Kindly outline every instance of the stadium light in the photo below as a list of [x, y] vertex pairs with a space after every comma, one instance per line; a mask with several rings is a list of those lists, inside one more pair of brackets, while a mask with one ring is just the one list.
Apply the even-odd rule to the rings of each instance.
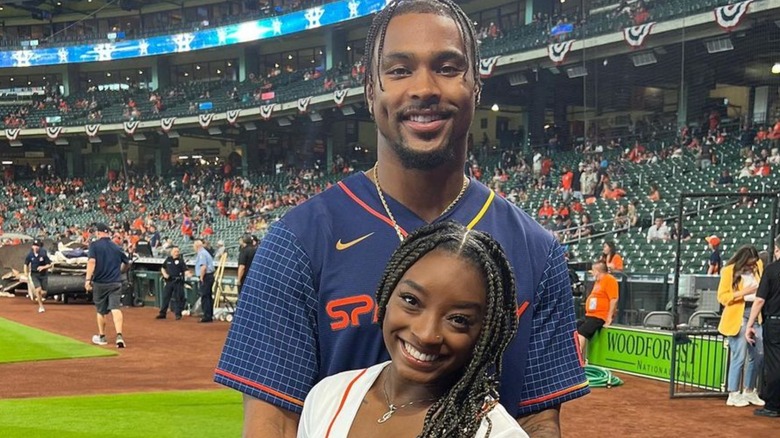
[[583, 77], [588, 75], [587, 67], [583, 66], [574, 66], [567, 69], [566, 70], [567, 76], [571, 79]]
[[719, 53], [727, 51], [730, 51], [734, 49], [733, 43], [728, 36], [725, 37], [717, 38], [704, 41], [707, 50], [709, 54]]
[[780, 62], [777, 62], [772, 66], [771, 71], [773, 74], [780, 74]]
[[526, 76], [522, 73], [514, 73], [510, 75], [509, 75], [508, 79], [510, 84], [510, 86], [514, 86], [528, 84], [529, 82]]
[[637, 53], [631, 55], [631, 59], [635, 67], [639, 67], [643, 66], [650, 65], [657, 63], [657, 59], [654, 53], [651, 51], [649, 52]]

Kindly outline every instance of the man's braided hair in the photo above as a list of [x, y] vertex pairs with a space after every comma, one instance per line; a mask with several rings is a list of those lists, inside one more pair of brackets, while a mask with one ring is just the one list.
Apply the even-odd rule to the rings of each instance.
[[407, 238], [393, 254], [382, 277], [377, 293], [378, 321], [382, 327], [390, 297], [407, 270], [424, 256], [433, 251], [442, 251], [472, 263], [484, 276], [487, 293], [485, 313], [480, 333], [472, 352], [471, 360], [464, 368], [460, 377], [447, 393], [431, 406], [426, 415], [423, 429], [418, 438], [438, 438], [442, 437], [473, 438], [478, 430], [482, 420], [497, 399], [498, 380], [502, 369], [502, 356], [517, 331], [517, 301], [514, 276], [505, 254], [499, 244], [487, 234], [471, 230], [456, 222], [442, 222], [422, 227]]
[[[378, 84], [379, 90], [384, 90], [380, 76], [381, 63], [387, 26], [393, 17], [411, 13], [422, 14], [432, 14], [452, 18], [457, 25], [463, 40], [466, 59], [468, 67], [464, 73], [473, 75], [475, 86], [475, 104], [479, 103], [481, 87], [481, 82], [479, 74], [479, 48], [473, 23], [457, 3], [451, 0], [392, 0], [374, 18], [367, 35], [363, 59], [363, 65], [365, 66], [364, 87], [373, 89]], [[371, 98], [366, 91], [365, 96], [367, 101]], [[414, 33], [414, 28], [408, 30]]]

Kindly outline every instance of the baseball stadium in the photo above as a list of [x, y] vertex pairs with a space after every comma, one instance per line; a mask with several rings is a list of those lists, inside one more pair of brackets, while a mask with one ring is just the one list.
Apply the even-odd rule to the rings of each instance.
[[[320, 415], [303, 404], [326, 376], [398, 360], [386, 333], [396, 292], [382, 305], [377, 290], [384, 265], [429, 223], [453, 220], [472, 230], [495, 233], [517, 279], [517, 338], [510, 340], [492, 392], [531, 437], [766, 437], [780, 430], [780, 281], [771, 279], [780, 250], [778, 219], [780, 197], [780, 0], [0, 0], [0, 351], [0, 437], [292, 437], [250, 425], [254, 402], [294, 419]], [[400, 423], [410, 417], [427, 426], [439, 416], [418, 406], [442, 403], [426, 397], [391, 402], [384, 373], [375, 437], [406, 436]], [[403, 352], [423, 369], [439, 358], [402, 340]], [[552, 436], [535, 420], [561, 407]], [[348, 436], [331, 433], [355, 379], [348, 386], [325, 436]], [[445, 137], [442, 153], [413, 149]], [[417, 179], [441, 191], [430, 201]], [[362, 407], [356, 408], [353, 436], [359, 436]], [[451, 431], [418, 436], [468, 436]], [[492, 395], [477, 400], [492, 408]]]

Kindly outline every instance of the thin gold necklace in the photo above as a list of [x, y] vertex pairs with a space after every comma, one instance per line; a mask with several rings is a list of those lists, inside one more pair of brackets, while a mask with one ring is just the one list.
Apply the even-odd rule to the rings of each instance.
[[398, 410], [406, 407], [410, 407], [416, 404], [435, 401], [439, 398], [432, 398], [413, 401], [408, 402], [400, 405], [396, 405], [390, 402], [389, 397], [387, 390], [387, 383], [389, 379], [385, 376], [382, 389], [388, 409], [377, 421], [379, 424], [384, 423], [390, 419], [394, 413]]
[[[378, 177], [378, 160], [372, 168], [374, 182], [381, 202], [387, 214], [390, 219], [400, 241], [404, 241], [404, 236], [387, 203], [380, 185]], [[451, 210], [459, 201], [463, 196], [469, 184], [469, 180], [464, 174], [462, 188], [457, 196], [437, 217], [441, 217]]]

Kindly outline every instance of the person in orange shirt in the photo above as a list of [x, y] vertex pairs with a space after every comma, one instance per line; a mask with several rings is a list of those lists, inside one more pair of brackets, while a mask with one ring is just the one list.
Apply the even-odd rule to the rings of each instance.
[[555, 210], [552, 206], [549, 200], [545, 200], [542, 207], [539, 209], [538, 213], [538, 217], [540, 218], [545, 217], [549, 218], [555, 215]]
[[587, 341], [592, 338], [599, 329], [603, 327], [607, 327], [612, 324], [619, 297], [619, 288], [617, 279], [608, 273], [606, 263], [601, 260], [593, 264], [592, 273], [594, 280], [593, 288], [586, 301], [586, 311], [585, 318], [579, 321], [577, 330], [581, 354], [582, 359], [586, 358], [586, 349]]
[[600, 261], [605, 263], [610, 273], [611, 272], [622, 271], [623, 269], [623, 260], [620, 254], [616, 253], [616, 246], [614, 241], [606, 241], [603, 246], [603, 252]]

